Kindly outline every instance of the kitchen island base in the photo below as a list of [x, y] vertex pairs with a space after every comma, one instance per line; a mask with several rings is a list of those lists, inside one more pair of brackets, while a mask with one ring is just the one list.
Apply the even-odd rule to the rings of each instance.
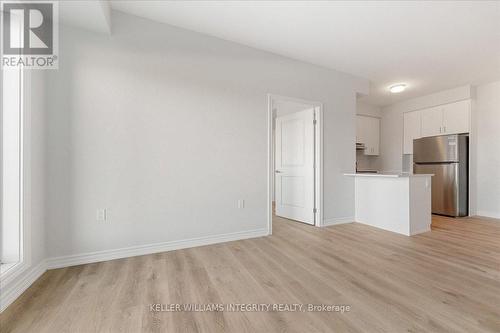
[[394, 232], [409, 236], [429, 231], [431, 226], [431, 179], [432, 175], [394, 174], [346, 174], [355, 178], [355, 221], [361, 223]]

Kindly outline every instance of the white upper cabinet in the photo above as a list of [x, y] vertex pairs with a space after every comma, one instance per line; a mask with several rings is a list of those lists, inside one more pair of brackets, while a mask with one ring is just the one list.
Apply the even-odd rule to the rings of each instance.
[[366, 117], [358, 116], [356, 118], [356, 143], [364, 143], [364, 141], [366, 141], [364, 137], [365, 132], [364, 128], [365, 124], [364, 119]]
[[417, 111], [409, 112], [404, 114], [404, 137], [403, 154], [413, 154], [413, 140], [421, 137], [425, 137], [451, 134], [470, 133], [471, 100], [464, 100], [456, 102]]
[[418, 110], [414, 112], [404, 113], [404, 154], [413, 154], [413, 139], [417, 139], [422, 137], [421, 132], [421, 114]]
[[420, 111], [421, 115], [421, 133], [422, 137], [441, 135], [443, 126], [443, 109], [441, 106], [422, 110]]
[[443, 134], [453, 134], [466, 133], [470, 132], [470, 120], [471, 100], [466, 100], [448, 104], [443, 106]]
[[423, 110], [421, 110], [422, 137], [451, 134], [468, 133], [470, 130], [470, 120], [471, 100], [465, 100]]
[[369, 119], [368, 122], [368, 129], [369, 127], [367, 143], [365, 153], [365, 155], [379, 155], [380, 153], [380, 120], [379, 118], [367, 117]]
[[356, 142], [365, 144], [365, 148], [364, 155], [379, 155], [380, 147], [380, 119], [372, 117], [366, 116], [361, 116], [357, 115], [357, 125]]

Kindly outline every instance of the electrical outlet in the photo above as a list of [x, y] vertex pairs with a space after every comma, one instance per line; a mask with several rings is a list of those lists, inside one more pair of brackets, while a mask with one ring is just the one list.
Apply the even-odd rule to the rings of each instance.
[[245, 203], [244, 199], [239, 199], [238, 202], [238, 207], [239, 209], [243, 209], [245, 207]]
[[107, 219], [107, 210], [106, 208], [102, 208], [97, 210], [96, 218], [98, 222], [105, 222]]

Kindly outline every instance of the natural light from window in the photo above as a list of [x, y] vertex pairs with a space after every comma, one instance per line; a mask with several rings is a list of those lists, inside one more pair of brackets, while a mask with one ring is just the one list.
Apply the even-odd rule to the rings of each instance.
[[[22, 91], [23, 81], [21, 69], [2, 69], [1, 74], [0, 90], [1, 106], [1, 155], [2, 159], [1, 168], [1, 205], [2, 211], [1, 218], [0, 260], [1, 258], [0, 273], [4, 273], [11, 268], [22, 262], [22, 190], [22, 148], [23, 100]], [[20, 29], [16, 33], [11, 34], [11, 39], [20, 35]]]

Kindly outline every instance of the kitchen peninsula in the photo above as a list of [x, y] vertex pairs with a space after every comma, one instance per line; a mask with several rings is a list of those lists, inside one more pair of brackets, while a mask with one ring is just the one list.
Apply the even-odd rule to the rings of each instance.
[[344, 175], [355, 178], [355, 221], [361, 223], [409, 236], [430, 231], [431, 219], [431, 174], [409, 174], [405, 173], [389, 174], [354, 173]]

